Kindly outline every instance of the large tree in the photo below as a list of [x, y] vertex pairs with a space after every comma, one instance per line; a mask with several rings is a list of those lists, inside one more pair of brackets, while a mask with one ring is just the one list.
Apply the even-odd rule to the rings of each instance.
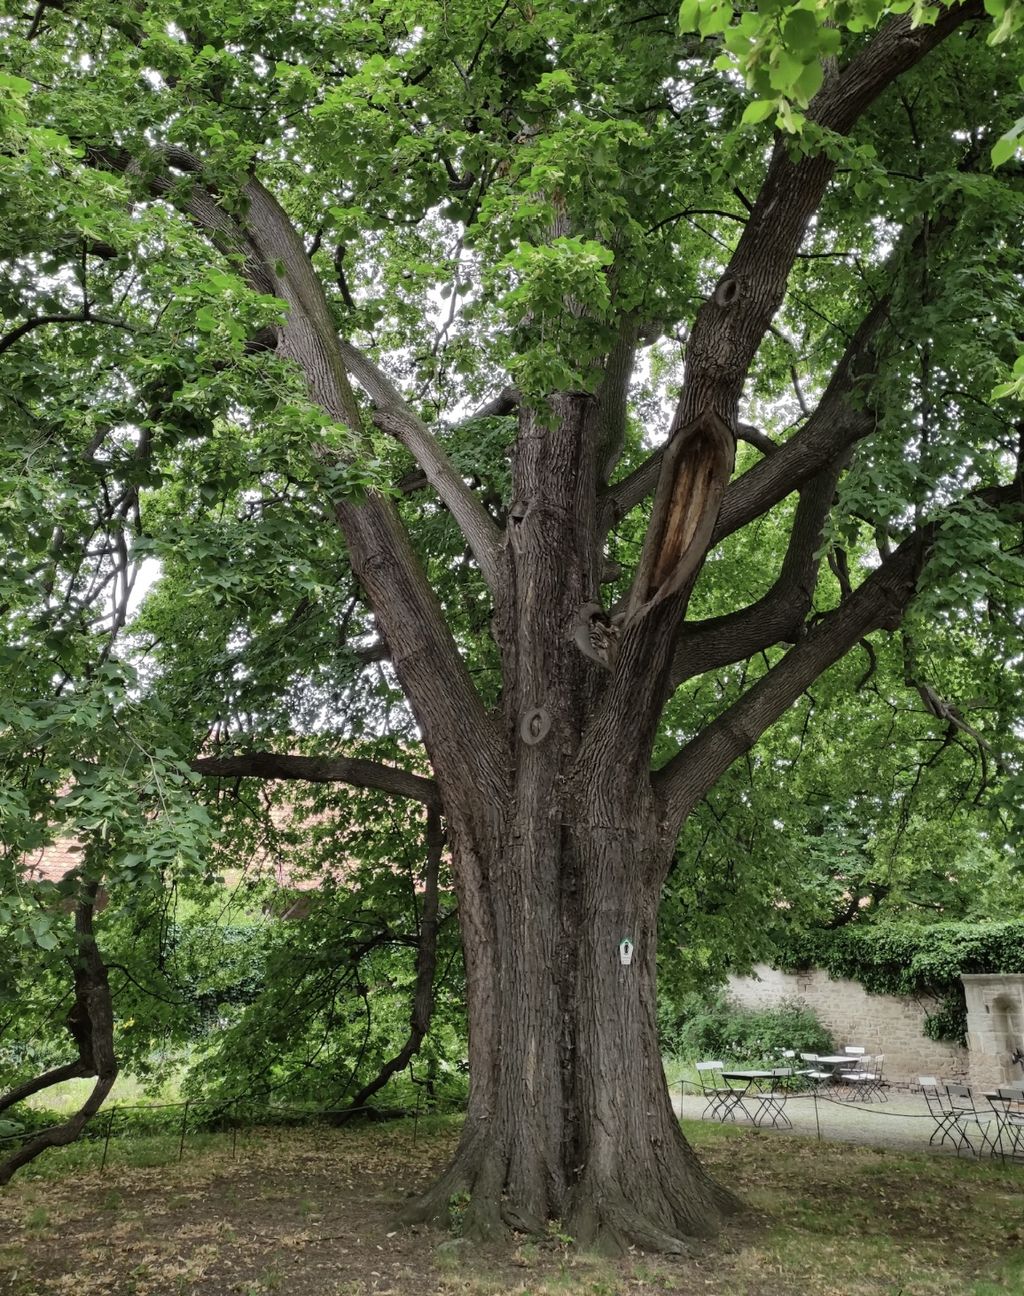
[[[10, 395], [5, 468], [13, 487], [6, 532], [24, 554], [4, 582], [10, 645], [33, 650], [20, 684], [35, 706], [8, 711], [5, 734], [39, 735], [39, 707], [86, 696], [145, 645], [151, 668], [122, 685], [133, 709], [150, 694], [194, 744], [194, 769], [213, 776], [338, 780], [421, 801], [444, 814], [465, 953], [472, 1081], [463, 1135], [452, 1164], [416, 1209], [428, 1218], [465, 1193], [468, 1231], [540, 1230], [553, 1215], [581, 1242], [679, 1249], [734, 1203], [704, 1172], [681, 1135], [661, 1073], [654, 1008], [657, 901], [688, 817], [736, 760], [852, 647], [898, 627], [919, 595], [918, 646], [984, 618], [996, 643], [1016, 623], [1022, 488], [1020, 380], [1010, 373], [1020, 332], [1020, 168], [991, 166], [1014, 152], [1015, 5], [762, 4], [755, 9], [688, 0], [681, 14], [622, 3], [366, 0], [300, 7], [285, 0], [38, 4], [8, 6], [3, 30], [18, 76], [4, 76], [4, 298], [12, 323], [0, 341]], [[120, 633], [132, 614], [132, 571], [145, 554], [164, 564], [132, 646]], [[907, 686], [928, 690], [942, 724], [981, 727], [925, 677], [920, 647]], [[27, 776], [17, 810], [27, 824], [47, 779]], [[980, 735], [1011, 777], [1013, 735]], [[93, 778], [79, 748], [69, 758], [79, 782]]]

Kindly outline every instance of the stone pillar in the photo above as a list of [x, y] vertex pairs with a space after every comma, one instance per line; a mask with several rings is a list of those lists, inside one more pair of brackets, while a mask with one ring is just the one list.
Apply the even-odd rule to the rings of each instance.
[[1024, 1085], [1024, 1066], [1014, 1061], [1012, 1056], [1019, 1050], [1024, 1052], [1024, 974], [964, 974], [961, 978], [965, 988], [971, 1085], [982, 1090], [990, 1090], [1002, 1085]]

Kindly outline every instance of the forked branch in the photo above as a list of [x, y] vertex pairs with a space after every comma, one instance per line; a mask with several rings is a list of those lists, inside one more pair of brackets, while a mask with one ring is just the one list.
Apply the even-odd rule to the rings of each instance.
[[[896, 630], [917, 590], [919, 577], [932, 551], [942, 523], [938, 518], [913, 531], [837, 609], [819, 619], [795, 647], [747, 692], [682, 749], [654, 777], [654, 785], [664, 804], [667, 824], [677, 828], [733, 761], [750, 749], [806, 688], [866, 635], [878, 629]], [[1024, 478], [1005, 486], [985, 488], [969, 496], [971, 504], [992, 507], [1015, 505], [1024, 518]]]

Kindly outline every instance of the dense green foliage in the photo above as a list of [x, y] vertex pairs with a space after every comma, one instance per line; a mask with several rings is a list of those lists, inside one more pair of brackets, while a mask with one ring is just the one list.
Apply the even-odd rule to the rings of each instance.
[[835, 1042], [811, 1010], [799, 1000], [790, 1000], [768, 1009], [747, 1009], [733, 1003], [723, 991], [709, 995], [693, 992], [674, 1001], [663, 995], [659, 1010], [660, 1033], [666, 1053], [686, 1060], [718, 1059], [755, 1064], [778, 1064], [782, 1051], [829, 1053]]

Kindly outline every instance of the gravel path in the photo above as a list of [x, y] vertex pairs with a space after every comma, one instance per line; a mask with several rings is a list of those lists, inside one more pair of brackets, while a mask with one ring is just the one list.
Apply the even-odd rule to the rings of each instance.
[[[939, 1151], [938, 1141], [929, 1148], [929, 1140], [935, 1127], [929, 1115], [924, 1097], [920, 1094], [891, 1092], [887, 1102], [842, 1101], [811, 1093], [795, 1095], [786, 1099], [784, 1110], [792, 1123], [792, 1129], [785, 1132], [819, 1137], [825, 1141], [852, 1142], [871, 1146], [909, 1148], [926, 1151]], [[677, 1086], [672, 1094], [676, 1109], [684, 1119], [702, 1119], [707, 1104], [702, 1095], [688, 1093], [681, 1099]], [[941, 1150], [950, 1153], [954, 1150], [947, 1141]], [[750, 1124], [741, 1113], [737, 1124]], [[771, 1133], [773, 1127], [766, 1125], [759, 1127]]]

